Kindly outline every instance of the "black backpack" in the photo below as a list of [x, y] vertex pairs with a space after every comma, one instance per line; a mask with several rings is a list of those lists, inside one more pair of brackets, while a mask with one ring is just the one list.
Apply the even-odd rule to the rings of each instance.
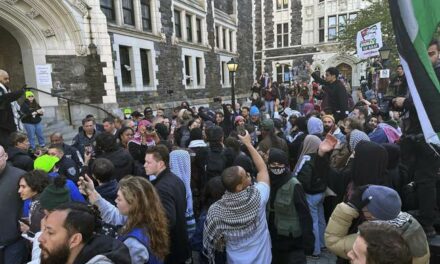
[[224, 150], [218, 151], [213, 151], [210, 149], [208, 149], [206, 162], [205, 167], [206, 182], [207, 181], [208, 181], [212, 178], [217, 176], [221, 176], [221, 175], [223, 171], [226, 167], [227, 163], [225, 155]]

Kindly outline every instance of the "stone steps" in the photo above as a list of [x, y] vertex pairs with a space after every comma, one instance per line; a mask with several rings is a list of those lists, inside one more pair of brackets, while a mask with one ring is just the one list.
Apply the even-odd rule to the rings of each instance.
[[78, 132], [77, 128], [74, 127], [69, 125], [66, 121], [58, 121], [54, 122], [48, 122], [45, 124], [43, 124], [43, 133], [45, 138], [48, 143], [50, 142], [49, 137], [52, 133], [58, 132], [62, 134], [64, 139], [65, 143], [70, 145], [71, 144], [74, 137]]

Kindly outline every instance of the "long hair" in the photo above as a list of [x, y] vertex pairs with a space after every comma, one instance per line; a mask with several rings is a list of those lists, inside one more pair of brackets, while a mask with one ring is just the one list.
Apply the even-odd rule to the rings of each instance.
[[150, 240], [150, 249], [159, 259], [163, 260], [169, 252], [169, 242], [168, 221], [163, 207], [159, 197], [155, 189], [152, 184], [143, 178], [129, 175], [123, 178], [119, 183], [119, 188], [130, 207], [127, 221], [121, 230], [122, 234], [126, 234], [135, 228], [141, 228], [147, 233]]

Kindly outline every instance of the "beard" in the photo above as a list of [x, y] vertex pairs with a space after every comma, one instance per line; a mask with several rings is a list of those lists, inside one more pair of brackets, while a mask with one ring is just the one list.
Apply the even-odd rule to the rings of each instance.
[[323, 129], [324, 127], [324, 132], [328, 133], [332, 128], [332, 126], [324, 126]]
[[68, 247], [67, 240], [65, 244], [64, 242], [62, 245], [50, 252], [40, 244], [41, 252], [40, 258], [41, 264], [52, 264], [63, 263], [67, 263], [70, 253], [70, 248]]

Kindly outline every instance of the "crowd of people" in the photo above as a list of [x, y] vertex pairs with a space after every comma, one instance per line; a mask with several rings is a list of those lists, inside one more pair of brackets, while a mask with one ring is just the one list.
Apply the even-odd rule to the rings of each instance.
[[[223, 104], [219, 97], [220, 110], [203, 107], [195, 108], [185, 101], [168, 116], [165, 109], [145, 108], [143, 112], [126, 110], [122, 118], [106, 117], [100, 125], [92, 115], [85, 117], [71, 145], [65, 142], [61, 133], [51, 133], [47, 146], [41, 135], [41, 109], [28, 88], [12, 93], [7, 87], [9, 77], [5, 71], [0, 71], [0, 216], [0, 263], [274, 263], [306, 263], [308, 258], [319, 259], [324, 250], [337, 255], [339, 263], [429, 263], [430, 255], [428, 239], [436, 235], [439, 201], [436, 195], [440, 162], [436, 149], [425, 142], [419, 122], [402, 74], [398, 74], [398, 96], [387, 102], [372, 89], [360, 90], [356, 101], [348, 92], [336, 68], [328, 68], [323, 77], [306, 65], [313, 82], [296, 85], [283, 92], [275, 81], [260, 79], [254, 85], [250, 102], [235, 105]], [[25, 93], [26, 99], [21, 108], [26, 115], [21, 117], [26, 133], [18, 131], [14, 110], [16, 100]], [[437, 54], [429, 54], [434, 66], [438, 65], [438, 42], [433, 42]]]

